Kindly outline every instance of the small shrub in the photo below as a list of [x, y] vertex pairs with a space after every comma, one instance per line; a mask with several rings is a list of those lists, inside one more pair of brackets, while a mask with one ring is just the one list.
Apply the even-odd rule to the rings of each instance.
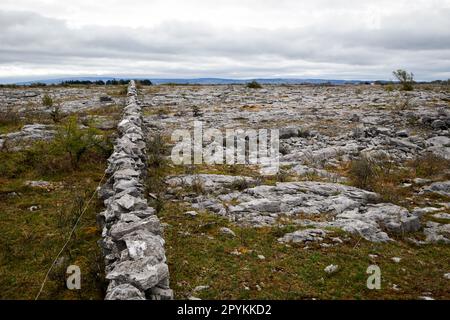
[[146, 178], [146, 187], [148, 192], [153, 195], [149, 202], [151, 206], [155, 208], [158, 213], [164, 209], [165, 203], [165, 195], [167, 187], [164, 179], [165, 177], [164, 170], [160, 168], [149, 168], [147, 177]]
[[373, 157], [362, 156], [360, 159], [352, 161], [350, 165], [349, 172], [350, 180], [354, 186], [378, 193], [380, 195], [380, 199], [385, 202], [390, 202], [404, 206], [403, 200], [410, 196], [409, 191], [407, 188], [402, 187], [402, 183], [409, 180], [413, 175], [410, 169], [400, 166], [385, 156]]
[[148, 160], [148, 164], [149, 168], [162, 168], [166, 166], [167, 162], [166, 155], [168, 148], [161, 134], [157, 133], [149, 140], [147, 150]]
[[311, 137], [311, 132], [307, 129], [303, 128], [299, 128], [298, 132], [298, 136], [302, 138], [307, 138]]
[[194, 105], [190, 108], [192, 108], [193, 115], [194, 117], [198, 117], [202, 116], [202, 113], [199, 107], [195, 105]]
[[183, 174], [187, 175], [191, 175], [196, 173], [196, 166], [192, 164], [190, 165], [184, 165], [182, 166]]
[[242, 191], [246, 189], [251, 187], [250, 183], [245, 179], [243, 178], [239, 178], [241, 179], [236, 179], [231, 183], [229, 187], [233, 190]]
[[162, 107], [158, 109], [156, 113], [158, 117], [162, 118], [164, 116], [169, 114], [170, 113], [168, 109], [163, 107]]
[[246, 84], [246, 87], [249, 88], [254, 89], [258, 89], [262, 88], [261, 84], [260, 84], [256, 81], [254, 80]]
[[409, 97], [407, 96], [395, 103], [394, 109], [398, 111], [403, 111], [409, 109], [411, 104], [411, 97]]
[[69, 118], [63, 126], [59, 128], [52, 146], [55, 152], [59, 152], [67, 154], [69, 157], [72, 168], [77, 169], [83, 155], [90, 151], [97, 151], [100, 147], [102, 140], [98, 139], [97, 130], [90, 128], [86, 130], [80, 129], [78, 125], [78, 118], [73, 116]]
[[18, 112], [15, 111], [11, 108], [6, 108], [6, 110], [0, 112], [0, 126], [17, 126], [22, 123], [21, 122], [21, 118]]
[[47, 94], [45, 94], [42, 99], [42, 105], [46, 107], [52, 107], [54, 102], [53, 103], [53, 99]]
[[61, 121], [63, 117], [61, 111], [61, 109], [59, 105], [57, 105], [56, 104], [50, 113], [50, 116], [52, 120], [55, 124], [60, 122]]
[[397, 203], [401, 201], [402, 196], [406, 196], [406, 189], [398, 187], [397, 181], [391, 181], [379, 180], [373, 187], [371, 190], [379, 194], [382, 202]]
[[165, 181], [165, 174], [168, 164], [166, 154], [168, 151], [168, 147], [162, 135], [156, 132], [147, 143], [147, 156], [148, 172], [146, 180], [147, 191], [155, 195], [150, 201], [151, 206], [155, 208], [156, 212], [160, 212], [164, 209], [165, 203], [165, 195], [167, 187]]
[[428, 178], [442, 173], [446, 171], [450, 166], [450, 161], [432, 153], [427, 153], [415, 159], [409, 163], [410, 167], [414, 170], [416, 177]]
[[200, 178], [196, 177], [193, 181], [191, 185], [191, 188], [194, 193], [199, 194], [204, 194], [205, 192], [205, 188], [203, 183]]
[[394, 77], [400, 82], [402, 90], [409, 91], [413, 90], [414, 79], [414, 75], [413, 74], [401, 69], [397, 69], [399, 70], [393, 71], [393, 73]]
[[385, 91], [390, 92], [394, 91], [394, 86], [392, 84], [388, 84], [384, 87]]
[[365, 189], [369, 189], [372, 183], [376, 173], [374, 161], [363, 155], [360, 159], [354, 160], [351, 162], [349, 172], [351, 180], [354, 186]]
[[276, 180], [279, 182], [288, 182], [289, 180], [289, 173], [285, 170], [279, 170], [276, 175]]

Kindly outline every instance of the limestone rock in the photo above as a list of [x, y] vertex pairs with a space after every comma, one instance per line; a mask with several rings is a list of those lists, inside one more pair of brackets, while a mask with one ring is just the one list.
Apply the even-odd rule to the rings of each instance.
[[422, 191], [423, 192], [432, 192], [440, 194], [445, 196], [449, 196], [450, 198], [450, 181], [446, 181], [442, 182], [436, 182], [427, 187], [423, 188]]
[[145, 210], [147, 207], [147, 203], [145, 199], [135, 197], [128, 194], [123, 195], [123, 196], [116, 200], [116, 203], [121, 207], [129, 211], [134, 211]]
[[236, 235], [231, 229], [224, 227], [223, 227], [219, 230], [221, 234], [227, 235], [233, 237], [237, 236]]
[[283, 242], [288, 243], [288, 242], [299, 243], [320, 242], [323, 241], [326, 236], [328, 232], [324, 230], [320, 229], [306, 229], [302, 230], [299, 230], [292, 233], [289, 233], [278, 239], [279, 242]]
[[153, 264], [164, 263], [166, 260], [164, 248], [164, 240], [160, 236], [154, 235], [149, 232], [145, 230], [137, 230], [123, 237], [122, 240], [125, 242], [129, 257], [133, 260], [144, 259], [151, 259], [147, 262]]
[[112, 288], [112, 289], [108, 288], [107, 294], [105, 298], [105, 300], [145, 300], [145, 296], [142, 291], [141, 291], [135, 287], [129, 284], [121, 284], [119, 285]]
[[149, 262], [149, 258], [145, 259], [141, 259], [133, 261], [129, 260], [121, 262], [115, 265], [112, 271], [106, 275], [106, 279], [111, 280], [115, 280], [118, 282], [130, 283], [142, 290], [148, 290], [155, 286], [162, 280], [168, 276], [168, 266], [164, 263], [153, 265]]
[[327, 274], [332, 274], [337, 272], [339, 268], [339, 266], [338, 265], [330, 264], [332, 265], [328, 265], [324, 270]]
[[151, 216], [144, 219], [138, 219], [137, 221], [127, 222], [123, 221], [122, 216], [120, 221], [118, 222], [111, 227], [110, 232], [112, 237], [117, 240], [121, 239], [124, 236], [133, 232], [137, 230], [146, 230], [152, 233], [157, 235], [161, 233], [161, 227], [159, 219], [155, 216]]

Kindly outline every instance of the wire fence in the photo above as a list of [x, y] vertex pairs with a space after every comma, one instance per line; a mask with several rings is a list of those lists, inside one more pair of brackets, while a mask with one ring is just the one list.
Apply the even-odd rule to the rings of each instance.
[[106, 171], [105, 171], [97, 187], [94, 191], [86, 204], [77, 219], [69, 234], [67, 239], [50, 266], [40, 287], [40, 289], [35, 298], [35, 300], [38, 300], [44, 288], [50, 274], [57, 261], [61, 255], [64, 251], [71, 240], [74, 233], [82, 217], [89, 207], [103, 181], [106, 176]]

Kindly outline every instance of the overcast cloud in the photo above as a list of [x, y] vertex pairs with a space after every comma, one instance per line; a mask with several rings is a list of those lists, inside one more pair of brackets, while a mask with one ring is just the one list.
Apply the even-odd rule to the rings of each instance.
[[215, 77], [240, 78], [277, 77], [352, 79], [390, 79], [392, 69], [403, 68], [412, 71], [419, 80], [444, 79], [450, 78], [450, 0], [404, 1], [366, 1], [230, 0], [223, 1], [199, 0], [170, 0], [100, 1], [0, 0], [0, 78], [45, 78], [68, 75], [129, 75], [172, 78]]

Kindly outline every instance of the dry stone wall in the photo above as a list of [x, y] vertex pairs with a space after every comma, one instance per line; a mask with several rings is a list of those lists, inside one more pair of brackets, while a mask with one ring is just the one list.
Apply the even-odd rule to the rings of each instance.
[[106, 173], [108, 180], [99, 191], [99, 196], [104, 202], [106, 209], [99, 214], [99, 222], [103, 228], [101, 244], [104, 253], [106, 268], [106, 278], [109, 282], [105, 299], [114, 300], [173, 299], [173, 293], [169, 286], [169, 272], [164, 249], [164, 241], [162, 237], [162, 228], [154, 209], [148, 206], [143, 182], [146, 174], [146, 135], [143, 128], [142, 111], [137, 98], [137, 90], [134, 81], [131, 81], [128, 90], [127, 102], [123, 112], [122, 120], [118, 125], [118, 137], [115, 143], [114, 150], [108, 161], [108, 166]]

